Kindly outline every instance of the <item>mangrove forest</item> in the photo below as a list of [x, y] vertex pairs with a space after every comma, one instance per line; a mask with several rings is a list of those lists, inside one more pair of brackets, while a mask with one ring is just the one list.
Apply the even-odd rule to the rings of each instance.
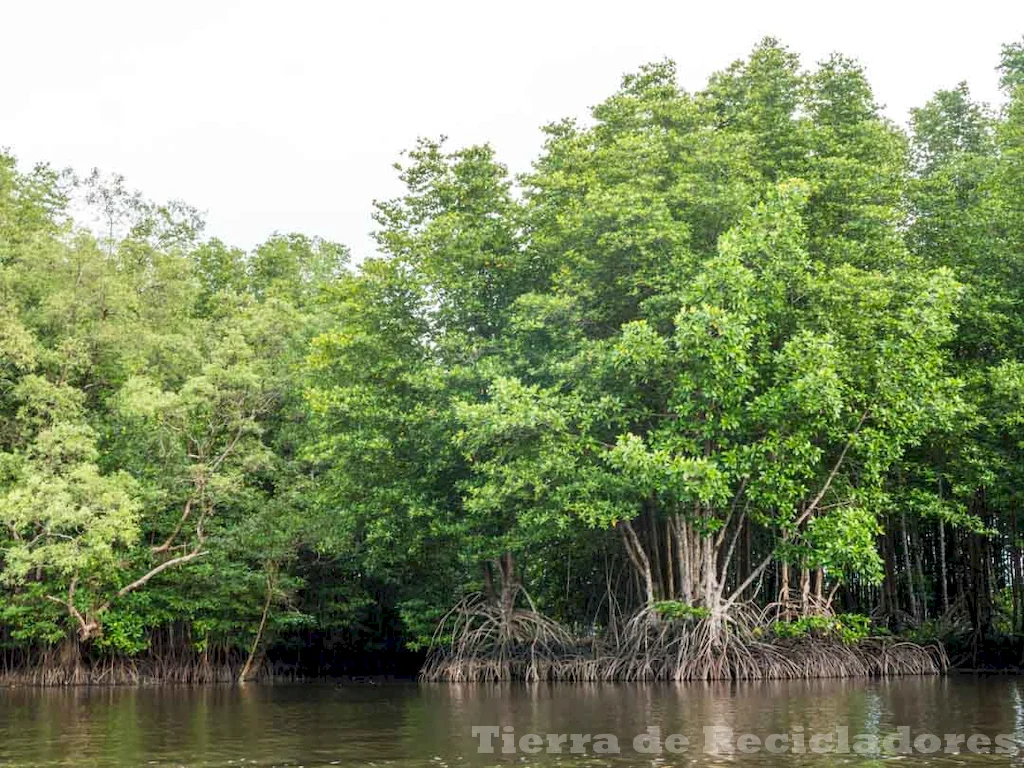
[[309, 234], [277, 233], [248, 251], [205, 235], [203, 216], [185, 202], [151, 202], [119, 176], [19, 164], [15, 147], [0, 153], [0, 681], [43, 685], [308, 679], [345, 675], [408, 674], [435, 681], [752, 679], [891, 675], [1024, 667], [1024, 41], [991, 52], [1003, 102], [983, 104], [954, 82], [898, 123], [884, 114], [859, 63], [839, 53], [812, 65], [772, 38], [692, 91], [680, 87], [673, 61], [642, 65], [584, 119], [547, 124], [542, 148], [526, 172], [511, 174], [490, 145], [455, 147], [442, 138], [419, 140], [395, 165], [403, 193], [373, 203], [376, 252], [362, 254]]

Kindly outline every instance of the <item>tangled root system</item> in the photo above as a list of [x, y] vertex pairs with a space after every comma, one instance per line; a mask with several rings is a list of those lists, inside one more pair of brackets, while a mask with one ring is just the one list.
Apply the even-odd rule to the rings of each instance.
[[522, 592], [530, 608], [502, 607], [500, 603], [479, 593], [471, 594], [458, 603], [442, 620], [435, 634], [434, 648], [421, 672], [421, 678], [431, 681], [474, 682], [513, 680], [535, 681], [553, 678], [553, 666], [563, 659], [574, 643], [570, 633], [559, 624], [534, 610], [527, 596]]
[[939, 674], [949, 665], [941, 646], [924, 646], [892, 638], [871, 638], [848, 644], [834, 638], [764, 639], [764, 614], [751, 607], [736, 606], [727, 614], [667, 621], [646, 607], [632, 617], [614, 644], [602, 639], [574, 639], [568, 630], [532, 609], [503, 612], [493, 603], [476, 594], [462, 601], [442, 622], [437, 635], [448, 639], [436, 645], [420, 675], [427, 681], [627, 681], [768, 680], [809, 678], [872, 677]]

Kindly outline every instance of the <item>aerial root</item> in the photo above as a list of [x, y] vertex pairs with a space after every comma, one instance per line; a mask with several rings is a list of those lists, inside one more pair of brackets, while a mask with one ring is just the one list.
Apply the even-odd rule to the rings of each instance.
[[760, 613], [749, 607], [734, 607], [729, 613], [667, 622], [648, 607], [633, 615], [616, 642], [574, 640], [566, 629], [530, 609], [502, 613], [494, 603], [478, 595], [463, 600], [443, 621], [438, 633], [448, 638], [444, 645], [436, 645], [420, 675], [426, 681], [475, 682], [514, 680], [533, 681], [633, 681], [768, 680], [818, 678], [869, 677], [939, 674], [949, 666], [941, 646], [924, 646], [891, 638], [870, 638], [849, 645], [832, 638], [764, 639]]
[[[61, 646], [6, 659], [0, 671], [0, 684], [54, 687], [92, 685], [204, 684], [234, 682], [245, 656], [227, 649], [216, 649], [212, 652], [202, 653], [189, 649], [175, 649], [172, 653], [152, 654], [138, 658], [120, 656], [92, 658], [73, 641], [68, 641]], [[264, 680], [272, 678], [272, 670], [264, 662], [255, 673], [258, 678]]]
[[420, 674], [424, 680], [455, 682], [496, 681], [514, 679], [530, 681], [554, 679], [554, 666], [563, 659], [574, 643], [570, 633], [559, 624], [534, 610], [528, 596], [520, 589], [530, 608], [503, 608], [500, 603], [479, 593], [471, 594], [458, 603], [442, 620], [435, 634], [435, 646]]

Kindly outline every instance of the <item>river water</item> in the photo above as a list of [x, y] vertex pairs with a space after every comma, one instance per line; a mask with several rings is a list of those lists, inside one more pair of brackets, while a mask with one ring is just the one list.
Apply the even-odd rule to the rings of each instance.
[[[0, 689], [0, 766], [427, 766], [439, 768], [505, 765], [590, 766], [756, 765], [761, 766], [971, 766], [1024, 765], [1024, 680], [1008, 677], [985, 678], [952, 677], [733, 684], [481, 685], [420, 685], [409, 683], [182, 688]], [[533, 754], [536, 742], [550, 737], [557, 752]], [[1010, 751], [995, 755], [985, 741], [1001, 738]], [[966, 742], [948, 743], [947, 735], [977, 736], [973, 751]], [[501, 727], [507, 728], [514, 752], [502, 754]], [[473, 737], [473, 727], [497, 730], [498, 738]], [[634, 738], [656, 728], [661, 741]], [[925, 735], [941, 741], [937, 752], [930, 752], [935, 740], [911, 741]], [[578, 734], [577, 754], [572, 754], [572, 734]], [[908, 729], [907, 744], [900, 736], [900, 727]], [[812, 751], [809, 738], [821, 734]], [[487, 741], [494, 752], [479, 752]]]

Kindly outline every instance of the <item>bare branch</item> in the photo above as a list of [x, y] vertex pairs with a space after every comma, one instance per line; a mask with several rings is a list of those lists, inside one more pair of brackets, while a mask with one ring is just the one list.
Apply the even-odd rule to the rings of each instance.
[[828, 491], [832, 483], [837, 475], [854, 440], [869, 415], [870, 407], [864, 411], [845, 444], [837, 460], [820, 491], [796, 521], [795, 527], [799, 527], [804, 521], [812, 515]]
[[174, 542], [191, 514], [191, 510], [194, 500], [194, 496], [190, 496], [186, 502], [184, 509], [174, 530], [165, 540], [163, 543], [157, 546], [151, 547], [151, 552], [155, 554], [166, 552], [172, 548]]
[[105, 612], [110, 606], [113, 600], [124, 596], [142, 587], [153, 578], [164, 571], [208, 554], [206, 550], [196, 549], [189, 553], [168, 560], [155, 567], [138, 579], [119, 590], [111, 600], [104, 604], [98, 613]]

